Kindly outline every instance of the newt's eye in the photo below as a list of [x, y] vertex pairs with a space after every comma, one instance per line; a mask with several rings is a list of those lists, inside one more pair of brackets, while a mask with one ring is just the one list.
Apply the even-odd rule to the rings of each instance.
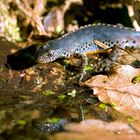
[[46, 51], [48, 50], [48, 46], [44, 45], [46, 46], [42, 46], [42, 48], [45, 52]]

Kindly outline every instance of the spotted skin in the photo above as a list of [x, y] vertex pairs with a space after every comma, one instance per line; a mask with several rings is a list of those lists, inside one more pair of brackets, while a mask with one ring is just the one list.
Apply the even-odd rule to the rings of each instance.
[[136, 32], [135, 30], [129, 28], [121, 27], [113, 25], [99, 24], [95, 25], [91, 25], [85, 26], [73, 32], [67, 34], [57, 39], [49, 41], [40, 47], [39, 48], [38, 53], [39, 51], [38, 58], [38, 62], [45, 63], [51, 62], [57, 59], [57, 58], [66, 57], [70, 57], [70, 55], [77, 54], [86, 54], [87, 52], [101, 50], [102, 48], [98, 46], [94, 43], [94, 40], [97, 40], [101, 42], [109, 47], [113, 47], [114, 45], [118, 45], [123, 48], [127, 47], [125, 46], [135, 47], [140, 46], [140, 32]]
[[86, 64], [87, 64], [87, 59], [86, 54], [90, 53], [91, 52], [97, 52], [104, 49], [102, 47], [97, 45], [94, 41], [96, 40], [104, 44], [110, 48], [114, 46], [118, 46], [125, 50], [126, 47], [135, 48], [140, 47], [140, 32], [138, 32], [130, 28], [128, 28], [120, 26], [104, 24], [98, 24], [94, 25], [87, 25], [77, 30], [64, 35], [61, 37], [57, 39], [49, 41], [42, 45], [43, 46], [38, 47], [38, 50], [37, 61], [41, 63], [46, 63], [51, 62], [59, 58], [64, 57], [69, 57], [72, 55], [77, 54], [81, 55], [84, 62], [82, 66], [83, 69], [81, 73], [85, 73], [84, 69]]

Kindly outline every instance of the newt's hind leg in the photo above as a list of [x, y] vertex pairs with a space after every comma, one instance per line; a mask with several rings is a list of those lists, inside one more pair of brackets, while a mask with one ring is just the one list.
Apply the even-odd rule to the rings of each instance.
[[88, 59], [86, 55], [87, 54], [81, 54], [77, 53], [73, 55], [81, 57], [82, 61], [82, 65], [80, 69], [80, 74], [79, 74], [75, 77], [79, 77], [79, 82], [80, 84], [82, 80], [86, 73], [86, 67], [88, 63]]
[[84, 54], [78, 54], [82, 59], [82, 65], [80, 74], [79, 83], [81, 82], [86, 73], [86, 67], [88, 64], [88, 57]]
[[92, 50], [88, 51], [87, 51], [83, 54], [77, 53], [73, 55], [80, 56], [82, 59], [82, 65], [80, 74], [79, 83], [81, 83], [83, 78], [84, 78], [84, 77], [86, 73], [86, 67], [88, 64], [88, 59], [87, 55], [90, 54], [104, 53], [108, 53], [109, 50], [110, 52], [110, 48], [101, 42], [97, 40], [94, 40], [94, 44], [97, 45], [99, 49], [93, 49], [93, 52]]

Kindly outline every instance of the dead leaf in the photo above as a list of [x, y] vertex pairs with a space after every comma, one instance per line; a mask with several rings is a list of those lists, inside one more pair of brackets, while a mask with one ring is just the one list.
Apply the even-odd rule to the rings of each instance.
[[129, 124], [119, 121], [110, 122], [106, 122], [99, 120], [86, 120], [86, 121], [79, 123], [73, 123], [66, 125], [65, 129], [68, 131], [61, 133], [60, 133], [53, 136], [52, 135], [52, 139], [63, 140], [67, 139], [68, 140], [72, 140], [70, 139], [77, 140], [95, 140], [93, 139], [104, 140], [139, 140], [139, 132], [134, 129]]
[[89, 80], [84, 83], [87, 86], [93, 89], [93, 94], [97, 96], [98, 96], [99, 100], [105, 103], [109, 103], [113, 104], [115, 109], [121, 112], [131, 116], [135, 118], [136, 119], [140, 120], [140, 83], [132, 83], [132, 79], [136, 76], [139, 76], [140, 74], [140, 69], [136, 69], [128, 65], [122, 65], [121, 67], [116, 70], [117, 74], [110, 77], [103, 75], [98, 75], [93, 77]]

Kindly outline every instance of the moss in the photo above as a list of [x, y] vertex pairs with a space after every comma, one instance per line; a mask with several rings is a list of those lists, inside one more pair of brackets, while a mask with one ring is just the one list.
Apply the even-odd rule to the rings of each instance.
[[87, 65], [85, 69], [86, 71], [90, 71], [93, 70], [93, 69], [91, 65]]
[[99, 106], [100, 109], [105, 110], [106, 108], [106, 104], [102, 103], [100, 103]]
[[60, 100], [64, 100], [66, 97], [66, 95], [59, 95], [58, 98]]
[[133, 117], [129, 116], [128, 116], [127, 120], [129, 124], [136, 122], [135, 121]]
[[22, 126], [26, 125], [27, 123], [27, 121], [25, 120], [18, 120], [17, 123], [18, 124]]
[[47, 96], [52, 95], [54, 95], [56, 93], [51, 90], [47, 90], [43, 92], [43, 95]]
[[52, 124], [56, 123], [60, 121], [60, 118], [50, 118], [52, 119], [48, 119], [47, 122], [51, 124]]
[[132, 79], [132, 83], [139, 83], [140, 81], [140, 76], [137, 76]]

